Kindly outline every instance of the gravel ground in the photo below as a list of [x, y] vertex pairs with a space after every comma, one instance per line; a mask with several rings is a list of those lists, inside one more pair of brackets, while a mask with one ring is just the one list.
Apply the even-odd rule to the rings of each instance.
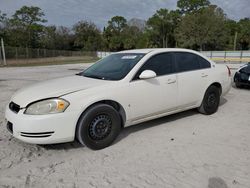
[[36, 67], [8, 68], [0, 68], [0, 187], [110, 187], [144, 187], [209, 188], [250, 188], [250, 90], [233, 88], [222, 100], [218, 112], [210, 116], [201, 115], [194, 110], [184, 112], [137, 125], [125, 128], [115, 143], [111, 146], [103, 150], [93, 151], [76, 143], [70, 143], [44, 146], [40, 146], [23, 143], [13, 138], [6, 130], [4, 116], [4, 110], [12, 94], [18, 89], [26, 85], [47, 79], [75, 74], [88, 65], [71, 65]]

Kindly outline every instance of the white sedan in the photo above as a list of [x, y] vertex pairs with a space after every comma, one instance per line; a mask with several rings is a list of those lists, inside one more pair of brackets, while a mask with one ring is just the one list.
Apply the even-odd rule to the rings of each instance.
[[43, 82], [24, 88], [15, 93], [6, 109], [7, 128], [12, 133], [14, 137], [28, 143], [41, 144], [49, 144], [67, 142], [77, 139], [82, 144], [92, 149], [101, 149], [110, 145], [116, 138], [123, 127], [139, 123], [194, 108], [197, 108], [201, 113], [209, 115], [217, 111], [220, 101], [220, 97], [228, 92], [231, 87], [231, 74], [229, 68], [223, 65], [218, 65], [197, 52], [191, 50], [181, 49], [143, 49], [141, 50], [132, 50], [119, 52], [102, 59], [84, 71], [76, 75]]

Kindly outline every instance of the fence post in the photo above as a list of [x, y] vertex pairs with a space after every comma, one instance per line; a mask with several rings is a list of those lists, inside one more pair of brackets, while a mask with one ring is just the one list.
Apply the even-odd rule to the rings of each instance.
[[15, 47], [15, 57], [16, 61], [18, 58], [18, 54], [17, 47]]
[[224, 64], [226, 62], [227, 52], [225, 50], [224, 59]]
[[2, 37], [1, 39], [1, 43], [2, 51], [3, 61], [3, 65], [7, 65], [5, 55], [4, 42]]
[[29, 53], [28, 52], [28, 48], [27, 45], [25, 50], [26, 52], [26, 63], [28, 63], [28, 59]]
[[53, 50], [53, 59], [55, 63], [55, 50]]
[[242, 63], [243, 51], [241, 51], [240, 56], [240, 63]]
[[212, 60], [213, 55], [212, 50], [210, 53], [210, 57]]
[[3, 64], [2, 59], [2, 54], [1, 45], [0, 47], [0, 64]]
[[39, 50], [38, 48], [37, 50], [37, 58], [39, 58], [40, 57]]

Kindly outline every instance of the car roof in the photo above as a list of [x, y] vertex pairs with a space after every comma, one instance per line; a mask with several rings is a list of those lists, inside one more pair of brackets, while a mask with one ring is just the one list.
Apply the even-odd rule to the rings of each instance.
[[190, 52], [197, 53], [197, 52], [192, 50], [179, 48], [148, 48], [146, 49], [138, 49], [128, 50], [117, 52], [120, 53], [142, 53], [146, 54], [152, 52], [164, 52], [177, 51]]

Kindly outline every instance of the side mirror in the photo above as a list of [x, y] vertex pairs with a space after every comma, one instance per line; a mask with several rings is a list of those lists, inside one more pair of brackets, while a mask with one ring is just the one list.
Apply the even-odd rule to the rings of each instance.
[[139, 76], [140, 79], [148, 79], [156, 77], [156, 73], [154, 71], [150, 70], [144, 70]]

